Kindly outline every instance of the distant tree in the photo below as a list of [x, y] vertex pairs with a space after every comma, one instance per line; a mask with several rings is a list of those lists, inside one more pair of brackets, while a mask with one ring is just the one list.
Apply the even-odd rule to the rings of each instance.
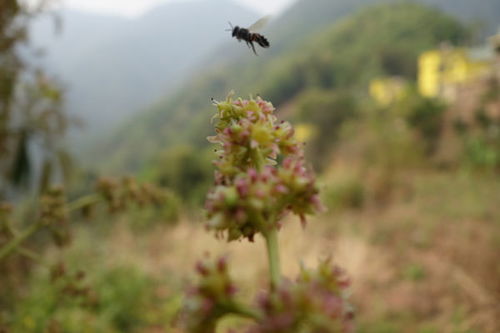
[[308, 159], [311, 161], [316, 170], [322, 171], [327, 165], [330, 160], [332, 151], [335, 149], [340, 138], [341, 127], [348, 121], [358, 116], [359, 109], [353, 94], [347, 91], [335, 91], [329, 90], [311, 89], [302, 94], [297, 102], [296, 113], [297, 120], [302, 123], [310, 123], [315, 127], [316, 132], [313, 138], [308, 141], [306, 150]]
[[47, 10], [51, 0], [41, 0], [36, 3], [28, 5], [24, 2], [17, 0], [1, 0], [0, 5], [0, 197], [11, 196], [13, 192], [32, 184], [34, 173], [34, 160], [36, 154], [39, 167], [38, 174], [39, 183], [37, 187], [45, 188], [56, 169], [68, 164], [68, 155], [61, 150], [61, 139], [65, 134], [68, 123], [68, 119], [62, 110], [63, 99], [61, 90], [58, 85], [51, 81], [43, 70], [35, 66], [26, 59], [31, 56], [36, 56], [37, 52], [29, 47], [28, 28], [33, 18]]

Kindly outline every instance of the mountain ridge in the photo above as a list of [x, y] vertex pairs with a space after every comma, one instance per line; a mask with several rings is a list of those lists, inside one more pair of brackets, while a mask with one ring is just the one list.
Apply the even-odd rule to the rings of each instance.
[[[256, 14], [228, 0], [220, 0], [216, 4], [205, 1], [193, 1], [185, 3], [173, 3], [160, 6], [138, 18], [133, 19], [77, 13], [73, 11], [63, 12], [61, 16], [65, 25], [60, 36], [50, 38], [47, 20], [35, 24], [32, 41], [36, 45], [48, 45], [44, 61], [50, 71], [67, 84], [67, 103], [70, 114], [80, 117], [86, 125], [85, 136], [93, 136], [110, 130], [130, 115], [141, 110], [179, 85], [197, 63], [226, 36], [218, 31], [224, 31], [227, 19], [234, 17], [234, 20], [255, 20]], [[85, 138], [80, 135], [75, 135], [80, 140]]]
[[[189, 143], [202, 148], [205, 144], [205, 138], [208, 134], [206, 122], [209, 117], [202, 117], [210, 108], [209, 97], [220, 99], [231, 89], [236, 90], [240, 96], [259, 93], [273, 101], [277, 107], [286, 101], [294, 91], [299, 91], [312, 82], [330, 81], [349, 82], [349, 77], [342, 78], [342, 68], [347, 66], [335, 59], [335, 73], [328, 73], [328, 77], [322, 74], [323, 69], [328, 69], [337, 53], [350, 45], [328, 45], [328, 55], [321, 54], [325, 51], [315, 45], [318, 33], [313, 32], [289, 43], [283, 42], [283, 46], [277, 54], [262, 52], [259, 57], [252, 56], [251, 52], [231, 62], [223, 62], [202, 72], [175, 95], [153, 106], [149, 110], [126, 125], [107, 142], [112, 147], [104, 151], [114, 151], [113, 157], [108, 155], [109, 170], [140, 170], [142, 165], [147, 164], [159, 149], [182, 143]], [[413, 50], [409, 62], [404, 64], [407, 75], [414, 75], [416, 63], [416, 55]], [[442, 40], [430, 37], [419, 43], [419, 50], [436, 45]], [[405, 41], [402, 49], [394, 49], [394, 55], [408, 53], [412, 43]], [[441, 35], [447, 39], [447, 23], [443, 22]], [[392, 37], [404, 42], [404, 35]], [[336, 25], [334, 21], [328, 29], [324, 29], [323, 34]], [[273, 37], [273, 32], [270, 28], [265, 34]], [[419, 26], [419, 21], [413, 22], [412, 28]], [[311, 72], [306, 72], [306, 68], [318, 68]], [[432, 20], [428, 19], [427, 27], [431, 26]], [[280, 21], [287, 22], [286, 14]], [[376, 74], [368, 71], [366, 77]], [[291, 29], [288, 34], [292, 35], [296, 32]], [[355, 54], [358, 58], [362, 59], [362, 54]], [[383, 61], [374, 57], [372, 61]], [[425, 36], [425, 29], [419, 36]], [[249, 51], [244, 47], [240, 47], [244, 51]], [[369, 70], [378, 70], [374, 66]], [[444, 14], [435, 15], [448, 17]], [[447, 21], [454, 22], [450, 17]], [[296, 22], [287, 21], [292, 25]], [[432, 31], [440, 29], [433, 27]], [[343, 57], [349, 60], [349, 55]], [[408, 34], [410, 39], [414, 35]], [[274, 39], [270, 38], [272, 45]]]

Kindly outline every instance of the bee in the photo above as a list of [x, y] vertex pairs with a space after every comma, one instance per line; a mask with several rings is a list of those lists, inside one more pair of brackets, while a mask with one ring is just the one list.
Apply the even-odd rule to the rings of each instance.
[[266, 15], [266, 17], [260, 19], [249, 27], [248, 28], [244, 28], [237, 26], [233, 26], [229, 21], [230, 28], [225, 31], [232, 31], [232, 37], [235, 37], [240, 43], [242, 39], [245, 41], [248, 47], [252, 49], [255, 55], [258, 55], [254, 46], [254, 42], [264, 48], [269, 48], [270, 44], [268, 40], [263, 35], [256, 32], [266, 25], [270, 17]]

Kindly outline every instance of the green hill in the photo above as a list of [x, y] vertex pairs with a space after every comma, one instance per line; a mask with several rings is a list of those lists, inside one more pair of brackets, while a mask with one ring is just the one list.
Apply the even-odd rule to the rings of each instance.
[[166, 3], [137, 18], [129, 19], [70, 11], [61, 11], [62, 29], [61, 34], [54, 34], [51, 18], [46, 16], [37, 21], [32, 30], [32, 43], [43, 47], [46, 52], [44, 59], [49, 71], [57, 75], [67, 86], [66, 99], [68, 111], [82, 120], [85, 126], [74, 133], [77, 141], [83, 141], [91, 137], [116, 129], [117, 124], [123, 124], [127, 118], [141, 111], [159, 98], [173, 91], [182, 84], [199, 62], [210, 54], [217, 44], [225, 40], [224, 30], [228, 20], [247, 22], [255, 20], [257, 14], [229, 0], [207, 1], [197, 1]]
[[[74, 133], [78, 142], [106, 133], [127, 121], [129, 117], [142, 111], [153, 102], [164, 96], [171, 94], [194, 76], [198, 77], [197, 69], [202, 68], [226, 67], [230, 64], [246, 69], [266, 61], [270, 57], [288, 57], [299, 44], [312, 39], [340, 19], [367, 5], [380, 3], [386, 0], [318, 0], [298, 1], [273, 22], [266, 32], [272, 42], [272, 47], [256, 59], [243, 47], [235, 47], [234, 41], [229, 39], [224, 31], [229, 19], [236, 24], [249, 25], [257, 15], [228, 0], [200, 0], [196, 1], [169, 3], [159, 7], [143, 16], [134, 20], [69, 11], [62, 12], [63, 29], [61, 35], [54, 36], [51, 19], [42, 20], [33, 27], [32, 35], [34, 44], [42, 46], [47, 52], [45, 59], [48, 68], [67, 85], [66, 101], [70, 113], [82, 119], [86, 126]], [[495, 0], [416, 0], [439, 8], [469, 23], [480, 22], [479, 28], [485, 33], [492, 33], [500, 23], [500, 2]], [[242, 77], [244, 82], [255, 82], [254, 70], [248, 70]], [[226, 44], [218, 46], [224, 40]]]
[[430, 5], [440, 9], [464, 21], [464, 22], [473, 26], [478, 30], [479, 36], [477, 37], [486, 37], [496, 33], [500, 26], [500, 1], [492, 0], [478, 0], [474, 1], [466, 0], [419, 0], [422, 4]]
[[[422, 51], [435, 46], [442, 41], [461, 42], [467, 38], [467, 32], [456, 20], [433, 9], [410, 3], [397, 3], [377, 6], [362, 10], [352, 17], [332, 25], [298, 43], [287, 45], [282, 52], [255, 57], [249, 53], [242, 60], [219, 66], [201, 73], [175, 95], [156, 105], [143, 115], [136, 118], [116, 133], [112, 139], [101, 145], [98, 154], [106, 157], [106, 170], [138, 171], [153, 160], [159, 153], [179, 144], [188, 144], [199, 148], [206, 147], [205, 138], [210, 132], [209, 120], [211, 113], [210, 98], [222, 99], [233, 88], [240, 96], [259, 94], [279, 107], [306, 90], [316, 87], [324, 89], [347, 89], [361, 87], [372, 77], [384, 74], [400, 75], [411, 79], [415, 77], [417, 55]], [[295, 35], [292, 29], [290, 35]]]

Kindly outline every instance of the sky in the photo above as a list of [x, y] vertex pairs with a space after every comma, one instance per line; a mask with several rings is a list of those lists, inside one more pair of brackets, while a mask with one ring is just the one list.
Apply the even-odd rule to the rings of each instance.
[[[159, 4], [176, 1], [192, 1], [190, 0], [58, 0], [66, 7], [86, 11], [132, 17], [141, 15], [141, 14]], [[270, 15], [277, 14], [294, 0], [235, 0], [233, 1], [238, 2], [263, 14]], [[213, 0], [205, 0], [208, 1], [215, 1]]]

